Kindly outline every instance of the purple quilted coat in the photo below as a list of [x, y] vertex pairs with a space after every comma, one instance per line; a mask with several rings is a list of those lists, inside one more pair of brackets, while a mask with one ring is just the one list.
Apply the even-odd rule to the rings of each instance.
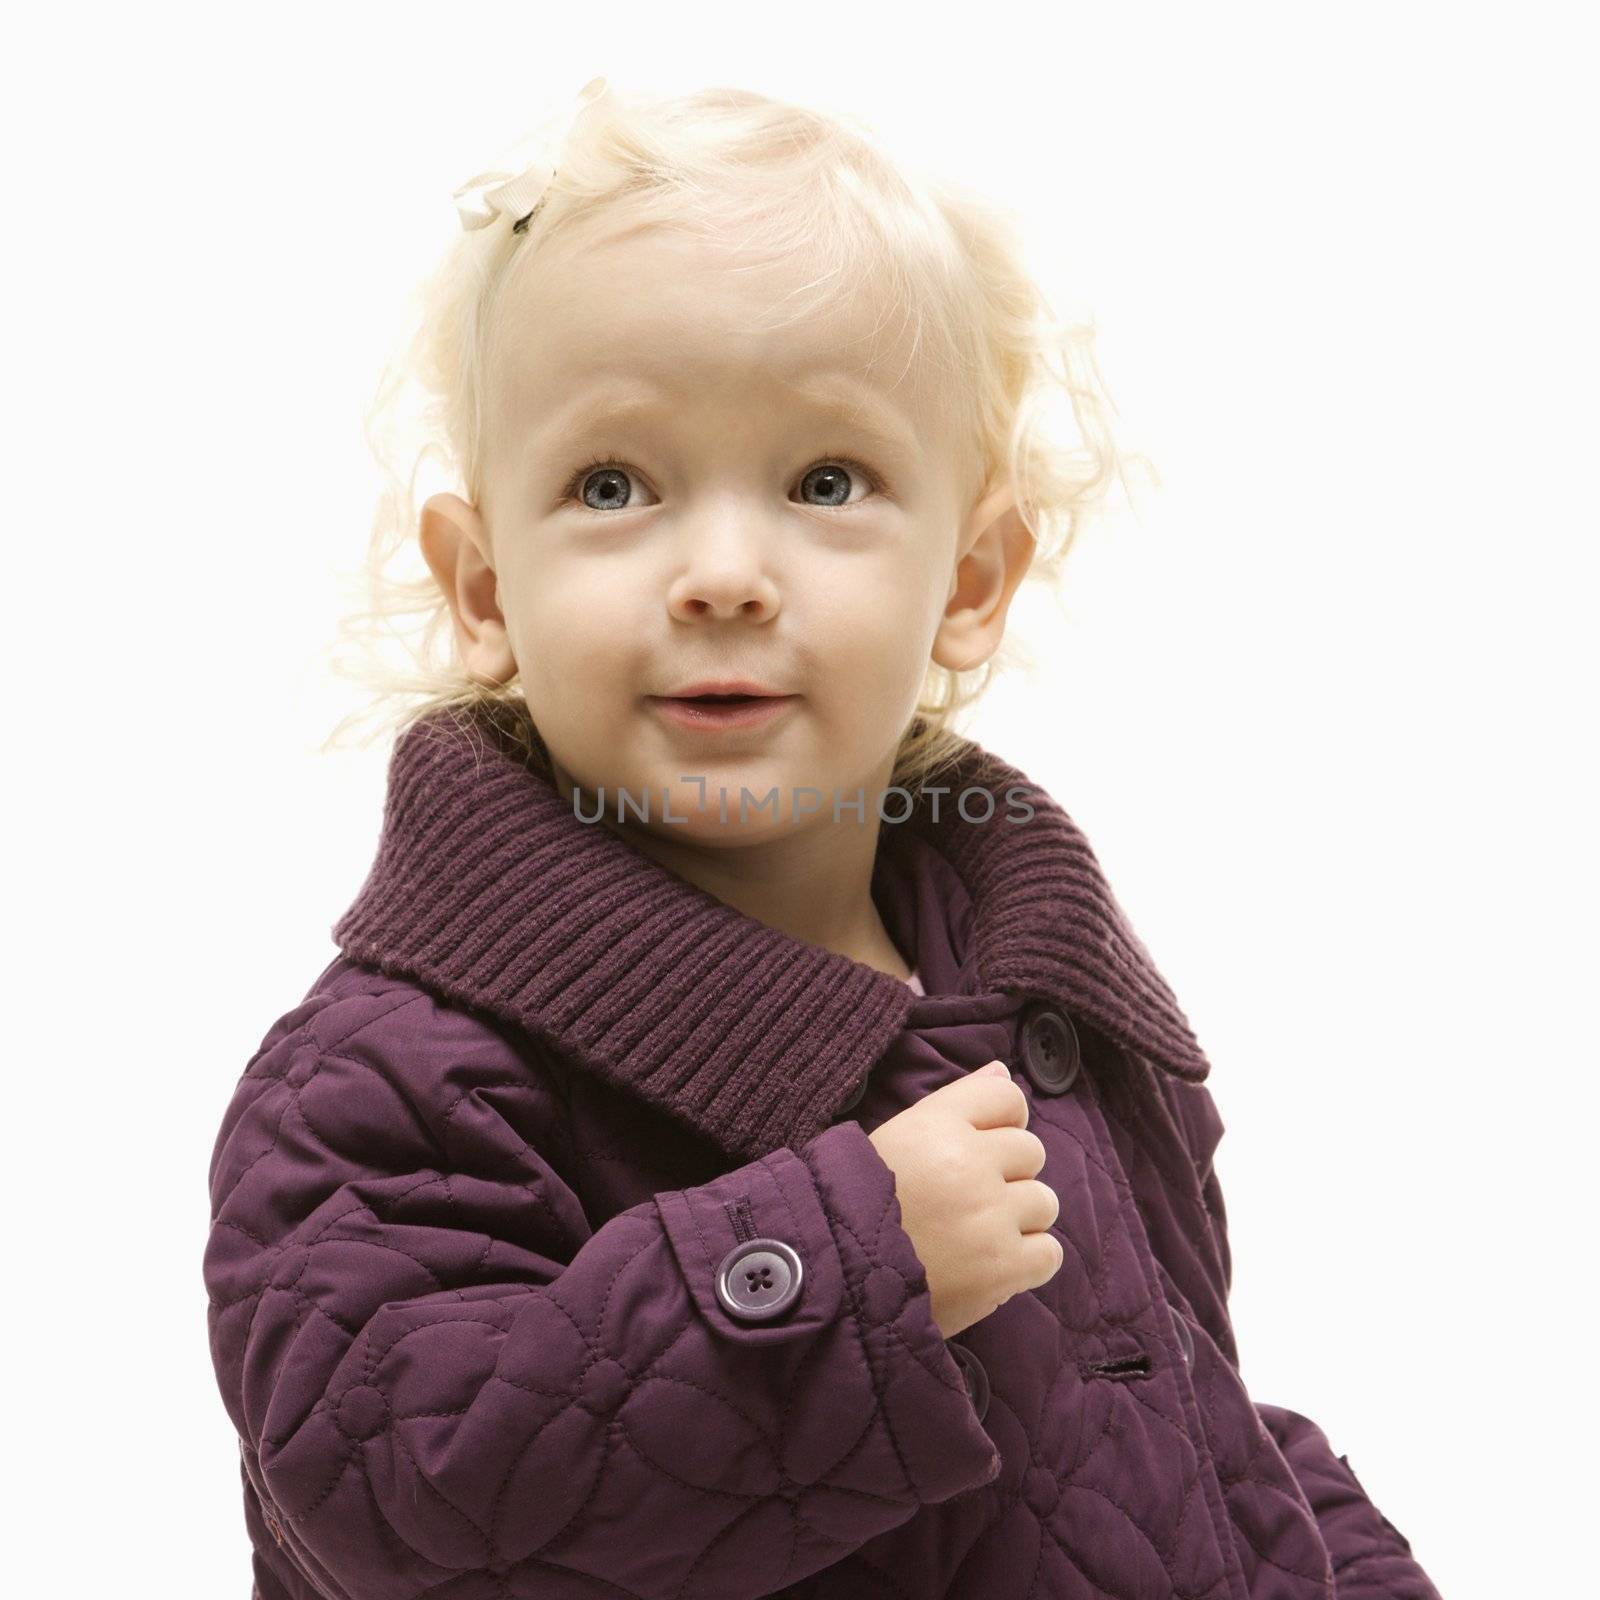
[[[1170, 1600], [1438, 1600], [1409, 1547], [1314, 1421], [1247, 1395], [1228, 1315], [1229, 1251], [1213, 1155], [1224, 1128], [1204, 1083], [1209, 1068], [1173, 996], [1121, 912], [1083, 835], [1048, 795], [974, 742], [906, 822], [883, 824], [872, 889], [886, 925], [927, 991], [753, 920], [643, 855], [609, 826], [587, 822], [481, 712], [468, 727], [437, 714], [408, 726], [392, 753], [381, 845], [361, 893], [333, 930], [340, 954], [266, 1034], [229, 1103], [210, 1165], [211, 1226], [204, 1263], [211, 1355], [239, 1446], [255, 1600], [446, 1600], [805, 1597], [809, 1600]], [[926, 1278], [868, 1129], [993, 1057], [1008, 1062], [1044, 1146], [1066, 1260], [1057, 1274], [947, 1341], [932, 1320]]]

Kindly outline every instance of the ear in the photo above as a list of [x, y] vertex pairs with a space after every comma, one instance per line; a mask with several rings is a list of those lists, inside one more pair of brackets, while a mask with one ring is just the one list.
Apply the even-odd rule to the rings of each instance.
[[1012, 488], [1003, 484], [982, 495], [973, 508], [962, 531], [946, 607], [931, 650], [933, 661], [953, 670], [968, 670], [984, 663], [997, 651], [1003, 637], [1008, 609], [1037, 549], [1033, 535], [1022, 517]]
[[505, 617], [499, 607], [496, 576], [490, 561], [490, 546], [484, 521], [474, 507], [452, 493], [432, 495], [420, 511], [419, 542], [428, 567], [450, 605], [458, 652], [471, 677], [484, 684], [503, 684], [515, 675], [517, 666], [510, 647]]

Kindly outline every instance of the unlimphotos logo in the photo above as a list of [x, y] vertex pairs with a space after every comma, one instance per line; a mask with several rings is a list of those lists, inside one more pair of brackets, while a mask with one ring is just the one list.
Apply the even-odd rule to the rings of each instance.
[[[916, 793], [899, 784], [880, 790], [873, 805], [879, 821], [890, 825], [906, 822], [918, 809], [917, 793], [930, 798], [929, 819], [939, 823], [942, 800], [953, 792], [948, 786], [921, 785]], [[991, 789], [970, 785], [957, 792], [954, 804], [958, 815], [968, 824], [981, 825], [995, 819], [997, 800]], [[642, 800], [625, 786], [614, 788], [616, 823], [625, 823], [630, 812], [636, 821], [652, 822], [652, 791], [646, 789]], [[774, 820], [779, 817], [779, 788], [775, 785], [760, 797], [741, 784], [737, 804], [740, 823], [771, 808]], [[856, 825], [865, 824], [867, 803], [864, 787], [858, 787], [851, 799], [834, 787], [830, 821], [837, 824], [850, 812]], [[824, 790], [801, 785], [791, 790], [790, 815], [792, 819], [821, 813], [825, 797]], [[586, 809], [582, 786], [573, 786], [573, 813], [580, 822], [593, 823], [605, 819], [608, 788], [600, 786], [593, 809]], [[1003, 796], [1009, 808], [1018, 808], [998, 819], [1013, 824], [1027, 821], [1036, 814], [1024, 787], [1012, 786]], [[671, 811], [671, 791], [662, 787], [659, 821], [678, 826], [693, 820], [692, 814], [676, 815]], [[708, 809], [708, 784], [704, 776], [680, 775], [680, 782], [698, 786], [700, 815]], [[716, 804], [717, 816], [722, 823], [731, 820], [727, 787], [718, 786]]]

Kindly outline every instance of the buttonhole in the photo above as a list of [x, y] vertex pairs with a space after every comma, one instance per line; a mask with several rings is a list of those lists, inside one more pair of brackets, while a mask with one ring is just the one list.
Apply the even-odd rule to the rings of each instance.
[[752, 1209], [748, 1197], [740, 1196], [733, 1200], [725, 1203], [725, 1210], [730, 1220], [735, 1237], [740, 1242], [746, 1242], [755, 1237], [755, 1230], [752, 1219]]
[[1123, 1378], [1148, 1376], [1151, 1370], [1151, 1363], [1148, 1354], [1142, 1353], [1134, 1356], [1084, 1363], [1080, 1369], [1089, 1377]]

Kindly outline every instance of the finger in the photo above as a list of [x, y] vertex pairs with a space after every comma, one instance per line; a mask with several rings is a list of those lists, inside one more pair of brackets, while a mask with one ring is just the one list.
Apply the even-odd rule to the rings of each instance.
[[1026, 1127], [1030, 1109], [1027, 1097], [1009, 1075], [973, 1073], [958, 1081], [959, 1088], [967, 1102], [967, 1110], [974, 1127], [983, 1128], [1010, 1126]]
[[1028, 1129], [1007, 1124], [986, 1130], [990, 1150], [997, 1152], [1000, 1173], [1008, 1181], [1035, 1179], [1045, 1165], [1047, 1152], [1043, 1141]]
[[1041, 1287], [1052, 1279], [1063, 1265], [1065, 1254], [1064, 1246], [1058, 1235], [1048, 1230], [1025, 1233], [1020, 1239], [1022, 1268], [1024, 1275], [1024, 1287], [1030, 1289]]
[[1037, 1179], [1009, 1185], [1007, 1192], [1020, 1233], [1028, 1235], [1051, 1229], [1058, 1219], [1060, 1210], [1059, 1194], [1049, 1185]]

